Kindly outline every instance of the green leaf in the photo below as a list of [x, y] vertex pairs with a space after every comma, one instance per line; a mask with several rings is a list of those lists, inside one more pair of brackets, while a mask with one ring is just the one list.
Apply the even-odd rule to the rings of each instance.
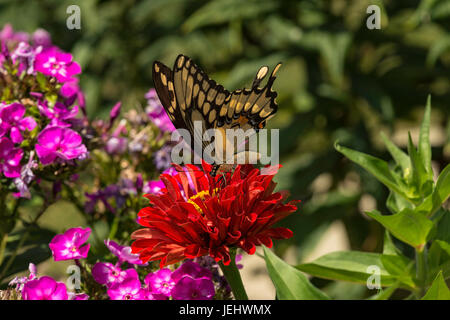
[[278, 299], [283, 300], [327, 300], [330, 298], [310, 283], [306, 277], [300, 271], [286, 263], [278, 257], [271, 251], [267, 248], [263, 247], [266, 264], [270, 277], [276, 289]]
[[405, 186], [402, 182], [400, 177], [395, 173], [390, 171], [387, 162], [367, 154], [344, 147], [336, 143], [335, 145], [335, 149], [343, 154], [348, 158], [362, 167], [368, 171], [372, 174], [382, 183], [391, 190], [407, 198], [408, 198], [407, 194], [405, 190]]
[[413, 204], [407, 200], [403, 197], [394, 192], [390, 191], [386, 204], [387, 207], [391, 213], [396, 213], [403, 210], [403, 209], [408, 208], [413, 209]]
[[414, 211], [424, 213], [429, 217], [434, 214], [449, 197], [450, 195], [450, 164], [448, 164], [442, 171], [439, 176], [437, 180], [435, 188], [432, 194], [427, 197]]
[[443, 251], [444, 250], [450, 257], [450, 243], [449, 243], [445, 241], [440, 240], [436, 240], [435, 243], [437, 243]]
[[47, 91], [47, 79], [42, 73], [38, 72], [36, 74], [36, 80], [37, 80], [41, 90], [46, 91]]
[[398, 213], [393, 215], [381, 215], [378, 211], [366, 212], [367, 216], [368, 215], [380, 223], [391, 233], [400, 240], [409, 244], [414, 247], [419, 247], [426, 243], [427, 237], [433, 226], [431, 221], [421, 214], [417, 213], [410, 209], [405, 209]]
[[413, 268], [414, 262], [405, 257], [400, 255], [387, 255], [383, 254], [381, 257], [381, 260], [385, 268], [390, 274], [394, 276], [402, 283], [406, 285], [411, 288], [415, 288], [415, 284], [413, 280], [414, 276]]
[[411, 163], [410, 159], [406, 153], [404, 152], [388, 139], [384, 133], [382, 131], [381, 136], [389, 152], [397, 164], [400, 166], [404, 173], [404, 176], [407, 170], [411, 168]]
[[420, 130], [419, 139], [418, 149], [420, 157], [424, 166], [424, 167], [428, 174], [428, 178], [432, 180], [433, 178], [433, 174], [431, 164], [431, 148], [429, 135], [430, 131], [430, 125], [431, 103], [431, 96], [429, 95], [428, 97], [424, 115]]
[[428, 179], [428, 175], [426, 171], [422, 161], [419, 154], [416, 149], [412, 141], [412, 139], [410, 134], [408, 131], [408, 152], [410, 156], [412, 167], [413, 180], [418, 191], [422, 192], [423, 187]]
[[425, 295], [422, 299], [423, 300], [450, 300], [450, 291], [446, 283], [441, 270], [433, 282], [431, 286]]
[[383, 254], [386, 255], [400, 255], [400, 253], [399, 251], [394, 244], [390, 235], [388, 231], [385, 231], [383, 246]]
[[440, 210], [439, 213], [443, 213], [441, 217], [436, 220], [438, 220], [437, 225], [435, 239], [437, 240], [441, 240], [450, 243], [450, 211], [443, 209]]
[[327, 279], [347, 281], [354, 282], [362, 284], [366, 284], [369, 277], [373, 275], [369, 267], [377, 266], [380, 271], [380, 278], [381, 286], [388, 286], [393, 285], [396, 281], [395, 276], [390, 275], [388, 271], [385, 269], [381, 260], [381, 254], [356, 251], [339, 251], [327, 254], [309, 263], [302, 264], [296, 267], [300, 270], [314, 276]]

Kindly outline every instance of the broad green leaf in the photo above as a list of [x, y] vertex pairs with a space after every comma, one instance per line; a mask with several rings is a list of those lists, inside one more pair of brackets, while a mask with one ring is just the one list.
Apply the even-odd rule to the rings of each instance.
[[395, 161], [401, 168], [404, 174], [404, 176], [407, 170], [411, 168], [411, 163], [410, 159], [406, 153], [404, 152], [388, 139], [386, 135], [385, 135], [382, 131], [381, 136], [389, 152]]
[[417, 213], [410, 209], [405, 209], [398, 213], [393, 215], [381, 215], [378, 211], [366, 212], [367, 216], [368, 215], [380, 223], [393, 235], [402, 241], [407, 243], [414, 247], [418, 247], [426, 243], [427, 237], [433, 226], [431, 221], [421, 214]]
[[427, 197], [414, 211], [424, 213], [429, 217], [435, 213], [448, 198], [450, 195], [450, 164], [448, 164], [442, 171], [439, 176], [437, 180], [435, 188], [432, 194]]
[[325, 300], [330, 299], [325, 294], [311, 284], [306, 277], [300, 271], [286, 263], [274, 254], [272, 251], [265, 247], [263, 247], [266, 264], [270, 277], [276, 289], [278, 299], [283, 300]]
[[400, 177], [395, 173], [390, 171], [387, 162], [367, 154], [344, 147], [336, 143], [335, 145], [335, 149], [343, 154], [348, 158], [362, 167], [368, 171], [372, 174], [382, 183], [391, 190], [407, 198], [408, 198], [406, 193], [404, 184], [401, 181]]
[[425, 295], [422, 299], [423, 300], [450, 300], [450, 290], [448, 287], [442, 274], [442, 272], [439, 272], [439, 273], [433, 282], [431, 286]]
[[388, 273], [394, 276], [402, 283], [414, 289], [415, 285], [413, 279], [414, 275], [413, 268], [414, 262], [405, 257], [400, 255], [388, 255], [384, 254], [381, 256], [381, 260], [385, 269], [389, 272]]
[[433, 178], [433, 174], [431, 164], [431, 148], [429, 135], [430, 131], [430, 124], [431, 102], [431, 97], [429, 94], [427, 101], [426, 107], [420, 130], [419, 139], [418, 149], [420, 157], [424, 166], [424, 167], [428, 174], [428, 178], [431, 179]]
[[373, 271], [372, 268], [377, 267], [380, 273], [381, 286], [388, 286], [393, 285], [396, 281], [395, 276], [389, 274], [387, 270], [385, 269], [381, 260], [381, 254], [356, 251], [340, 251], [327, 254], [309, 263], [302, 264], [296, 267], [300, 270], [314, 276], [327, 279], [347, 281], [366, 284], [369, 277], [373, 275]]

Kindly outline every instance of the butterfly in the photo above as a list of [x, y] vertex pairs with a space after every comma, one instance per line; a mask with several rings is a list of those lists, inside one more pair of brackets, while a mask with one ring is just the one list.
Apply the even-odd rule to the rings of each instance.
[[[201, 158], [213, 164], [210, 175], [214, 177], [218, 174], [223, 174], [234, 169], [237, 163], [246, 163], [251, 158], [260, 158], [258, 153], [246, 149], [242, 150], [242, 145], [237, 145], [226, 136], [227, 129], [242, 129], [249, 136], [260, 129], [264, 128], [268, 120], [276, 114], [278, 107], [276, 101], [277, 93], [272, 88], [276, 74], [282, 63], [277, 64], [264, 87], [259, 86], [269, 72], [269, 68], [265, 65], [259, 69], [250, 89], [239, 89], [231, 92], [213, 80], [188, 57], [180, 54], [176, 59], [172, 70], [161, 62], [155, 61], [153, 65], [153, 81], [158, 96], [166, 112], [176, 129], [187, 129], [193, 139], [191, 143], [191, 150], [202, 150]], [[203, 133], [209, 129], [218, 130], [222, 139], [215, 139], [213, 152], [211, 157], [205, 155], [205, 150], [210, 143], [203, 138]], [[231, 149], [233, 157], [232, 161], [226, 158]], [[197, 120], [202, 126], [194, 125]]]

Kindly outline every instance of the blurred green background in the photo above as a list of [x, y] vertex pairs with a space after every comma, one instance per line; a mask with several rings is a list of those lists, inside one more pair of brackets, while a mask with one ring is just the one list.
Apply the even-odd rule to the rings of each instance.
[[[68, 30], [66, 26], [67, 8], [74, 1], [52, 0], [0, 0], [0, 25], [10, 22], [16, 30], [33, 31], [38, 27], [49, 31], [55, 44], [72, 53], [82, 66], [81, 85], [87, 96], [88, 113], [92, 117], [106, 117], [112, 105], [120, 99], [126, 110], [145, 106], [144, 94], [152, 86], [151, 67], [155, 59], [171, 66], [179, 52], [188, 55], [214, 79], [230, 90], [250, 84], [259, 66], [284, 62], [274, 86], [278, 94], [279, 112], [268, 125], [272, 128], [280, 128], [280, 146], [282, 169], [277, 177], [280, 189], [289, 189], [293, 198], [303, 200], [299, 212], [284, 223], [295, 231], [295, 238], [278, 246], [279, 254], [290, 254], [291, 263], [300, 263], [311, 253], [332, 225], [343, 229], [349, 249], [380, 252], [383, 236], [381, 226], [365, 217], [363, 211], [375, 208], [386, 213], [385, 201], [389, 192], [380, 183], [336, 152], [333, 147], [335, 141], [363, 152], [389, 160], [380, 136], [381, 130], [406, 149], [408, 129], [416, 143], [420, 121], [428, 93], [432, 98], [431, 139], [435, 172], [441, 170], [450, 158], [450, 0], [384, 0], [283, 1], [269, 0], [151, 0], [75, 1], [81, 7], [81, 30]], [[62, 217], [60, 212], [70, 212], [70, 204], [64, 203], [53, 208], [42, 222], [57, 231], [81, 223], [80, 216]], [[371, 3], [381, 7], [381, 30], [369, 30], [366, 26], [367, 8]], [[361, 297], [365, 288], [354, 290], [336, 290], [331, 283], [329, 293], [337, 298]]]

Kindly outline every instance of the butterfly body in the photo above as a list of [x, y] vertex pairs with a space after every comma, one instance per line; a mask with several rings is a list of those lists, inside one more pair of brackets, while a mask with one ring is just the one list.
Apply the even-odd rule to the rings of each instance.
[[[193, 138], [191, 145], [192, 150], [202, 150], [202, 158], [213, 164], [212, 176], [230, 171], [239, 163], [246, 163], [251, 154], [248, 150], [239, 150], [240, 146], [236, 146], [227, 136], [227, 130], [235, 130], [240, 129], [249, 136], [265, 126], [267, 120], [274, 116], [277, 110], [277, 105], [275, 101], [277, 94], [272, 88], [276, 73], [281, 64], [275, 67], [265, 86], [259, 86], [270, 69], [265, 66], [260, 68], [253, 82], [251, 89], [241, 89], [231, 92], [207, 76], [190, 58], [180, 54], [176, 59], [172, 70], [160, 62], [155, 61], [153, 65], [153, 79], [156, 91], [164, 108], [174, 125], [178, 129], [187, 129]], [[204, 152], [210, 142], [203, 140], [203, 133], [211, 128], [220, 133], [221, 138], [214, 138], [214, 153], [211, 159], [207, 159]], [[233, 158], [229, 159], [225, 156], [231, 147]], [[194, 125], [196, 121], [202, 123], [200, 127]]]

